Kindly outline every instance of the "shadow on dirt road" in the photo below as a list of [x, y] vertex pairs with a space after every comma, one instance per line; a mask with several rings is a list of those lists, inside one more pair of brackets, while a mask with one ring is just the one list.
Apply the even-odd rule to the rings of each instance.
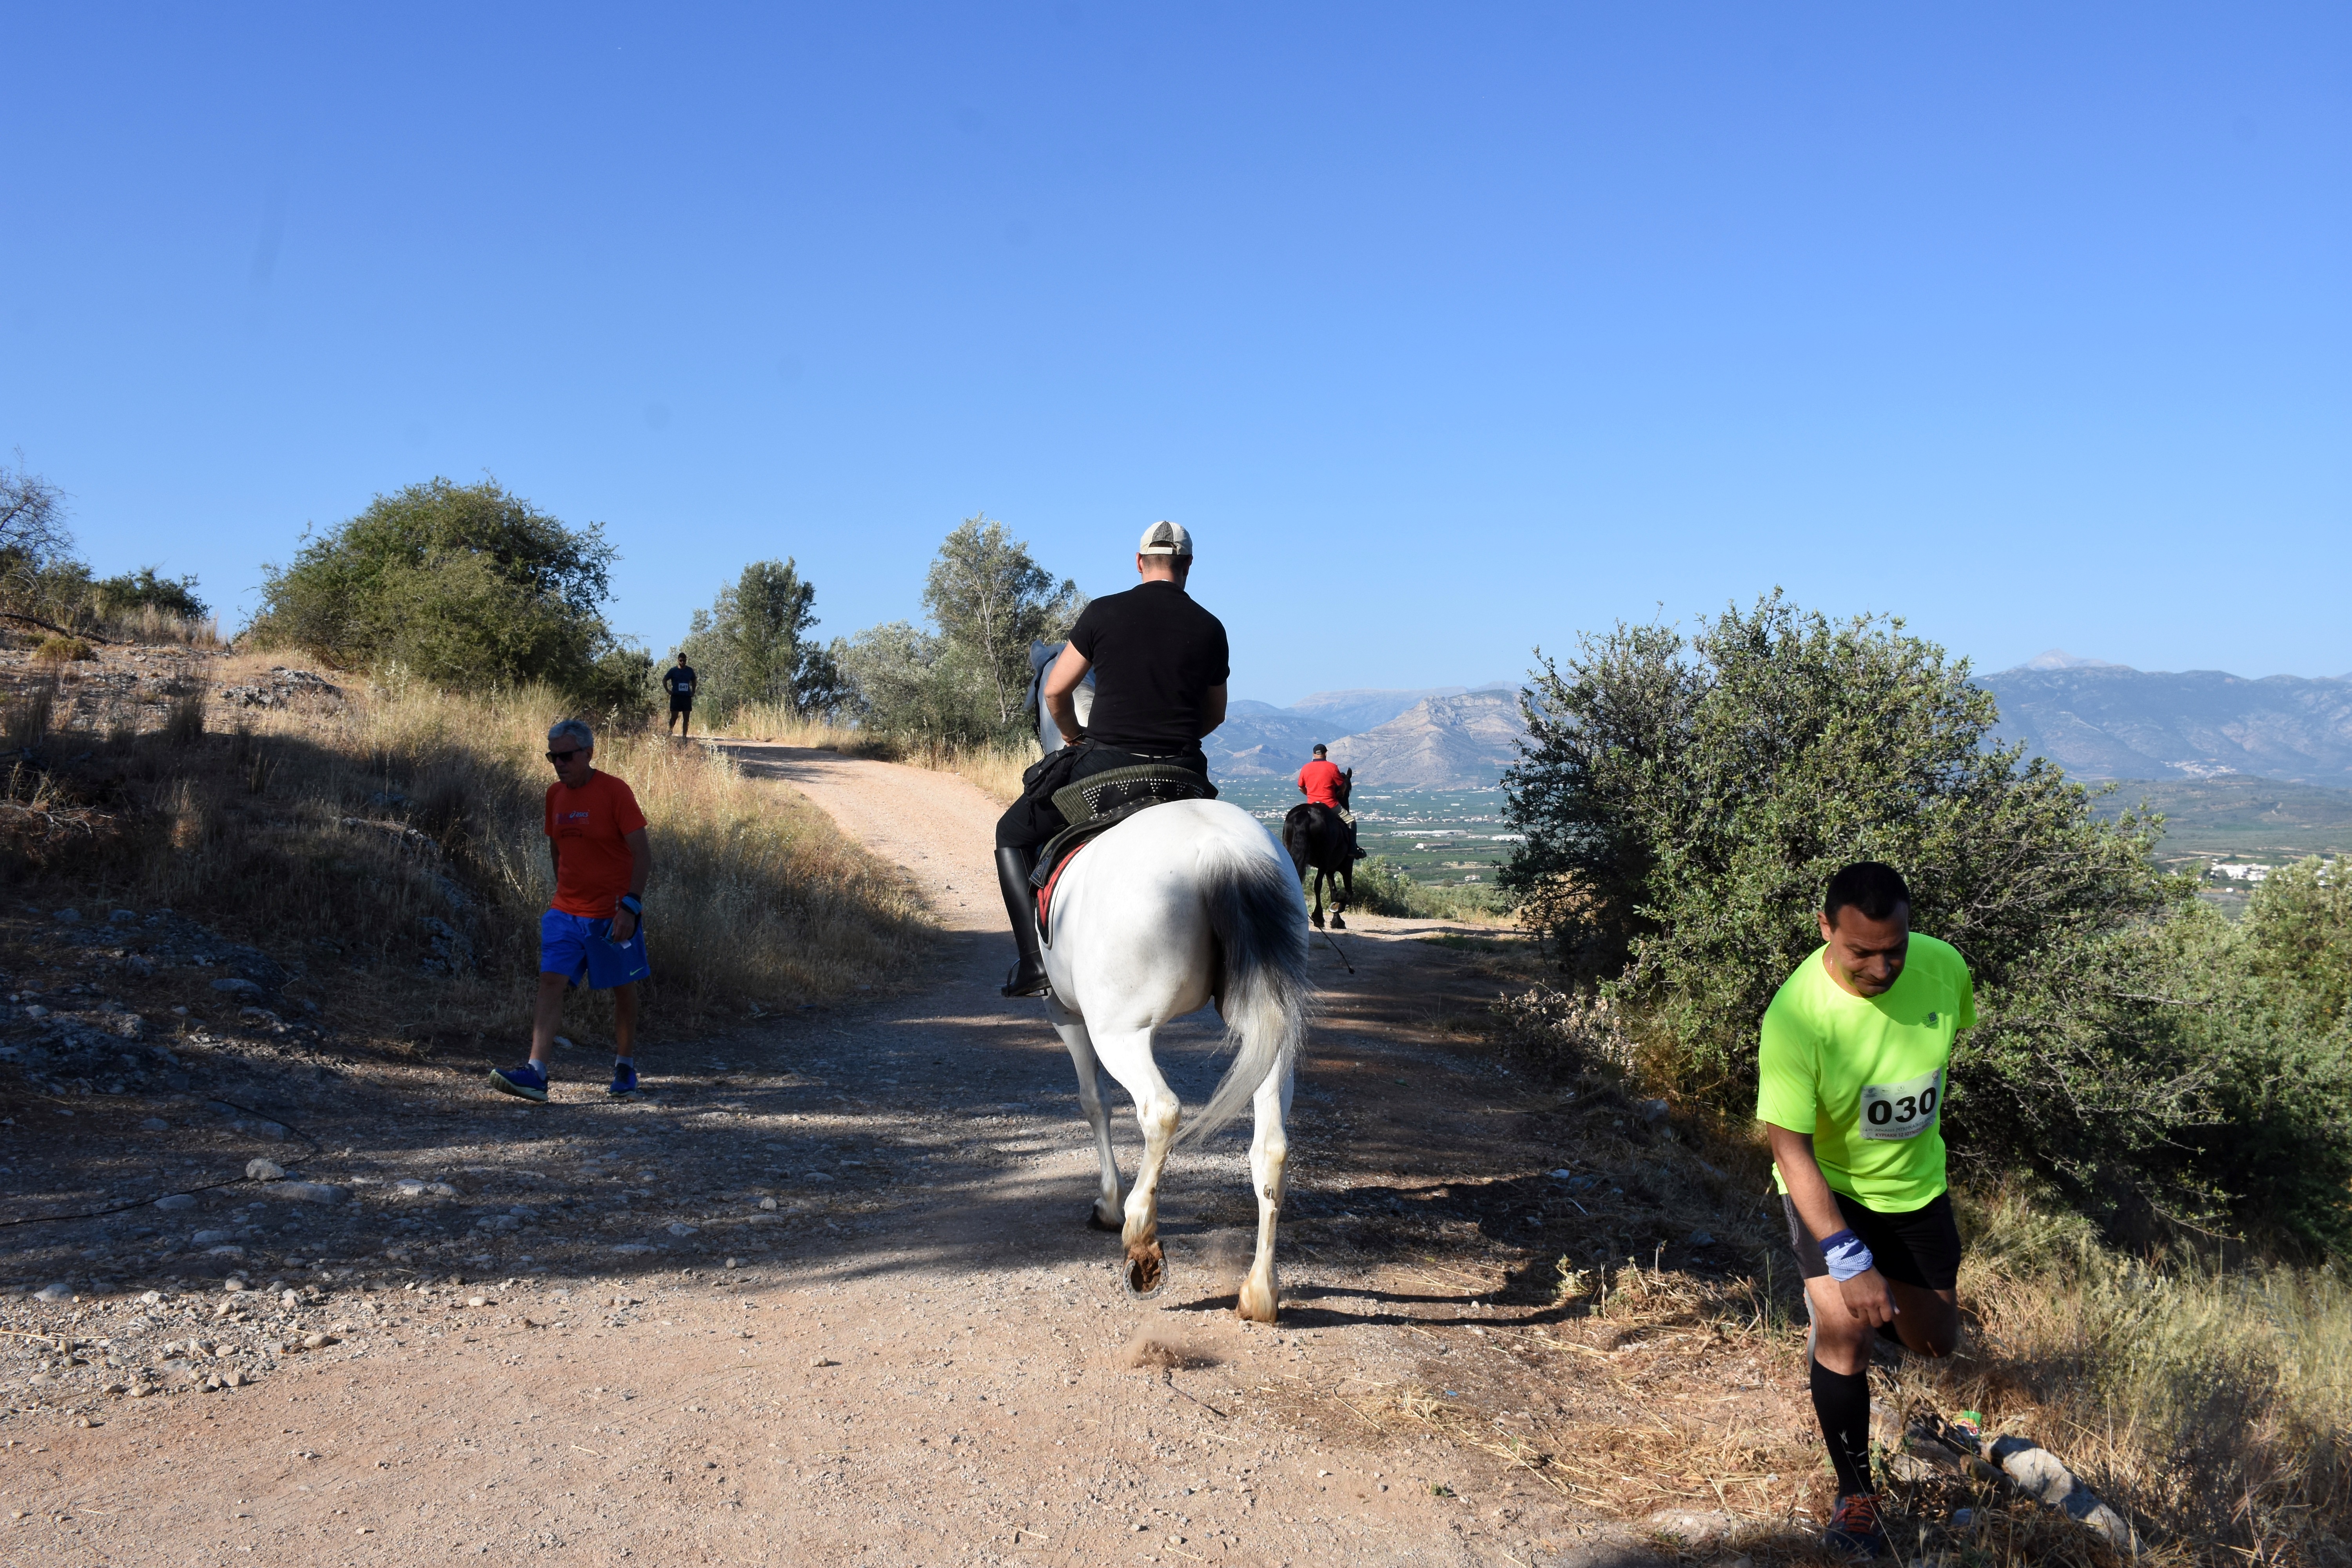
[[[937, 973], [919, 991], [646, 1049], [645, 1096], [609, 1100], [596, 1053], [562, 1058], [553, 1103], [529, 1108], [487, 1092], [483, 1061], [408, 1064], [257, 1031], [110, 1047], [31, 1047], [50, 1020], [18, 1020], [0, 1099], [16, 1218], [152, 1199], [271, 1158], [344, 1201], [292, 1202], [283, 1182], [241, 1184], [97, 1218], [10, 1228], [0, 1476], [23, 1519], [0, 1520], [0, 1540], [54, 1562], [380, 1562], [562, 1548], [593, 1561], [1602, 1563], [1648, 1552], [1608, 1516], [1415, 1408], [1487, 1389], [1507, 1414], [1557, 1365], [1539, 1346], [1564, 1322], [1551, 1258], [1680, 1241], [1580, 1222], [1559, 1200], [1552, 1097], [1512, 1075], [1447, 1023], [1482, 1010], [1493, 985], [1411, 929], [1359, 931], [1352, 976], [1318, 947], [1325, 1006], [1302, 1067], [1283, 1242], [1285, 1321], [1269, 1332], [1229, 1315], [1254, 1231], [1243, 1128], [1172, 1159], [1162, 1216], [1174, 1288], [1149, 1305], [1120, 1294], [1116, 1237], [1086, 1227], [1096, 1173], [1068, 1060], [1034, 1003], [998, 998], [1003, 915], [946, 920]], [[1181, 1021], [1162, 1065], [1189, 1105], [1202, 1101], [1221, 1068], [1213, 1015]], [[18, 921], [12, 964], [61, 994], [73, 956]], [[922, 875], [960, 889], [971, 845]], [[1129, 1173], [1139, 1144], [1121, 1103], [1117, 1139]]]

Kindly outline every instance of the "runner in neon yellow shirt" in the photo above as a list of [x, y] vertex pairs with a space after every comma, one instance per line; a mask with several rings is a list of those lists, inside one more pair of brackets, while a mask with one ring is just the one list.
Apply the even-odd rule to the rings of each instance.
[[1909, 931], [1910, 895], [1898, 872], [1878, 862], [1857, 862], [1830, 879], [1818, 922], [1823, 942], [1781, 985], [1762, 1019], [1758, 1118], [1764, 1121], [1812, 1321], [1811, 1387], [1840, 1492], [1824, 1546], [1859, 1555], [1878, 1555], [1885, 1547], [1869, 1469], [1869, 1361], [1874, 1335], [1930, 1357], [1948, 1356], [1958, 1340], [1956, 1281], [1960, 1246], [1948, 1196], [1941, 1115], [1954, 1037], [1975, 1022], [1972, 982], [1965, 961], [1949, 944]]

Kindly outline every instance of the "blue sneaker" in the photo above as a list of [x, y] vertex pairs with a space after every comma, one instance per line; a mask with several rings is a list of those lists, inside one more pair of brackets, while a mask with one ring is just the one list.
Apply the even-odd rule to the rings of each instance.
[[608, 1094], [618, 1097], [633, 1094], [638, 1090], [638, 1079], [632, 1062], [625, 1060], [616, 1060], [612, 1081], [608, 1087]]
[[549, 1100], [549, 1082], [544, 1071], [537, 1063], [528, 1061], [518, 1068], [491, 1069], [489, 1077], [494, 1088], [503, 1092], [540, 1102]]

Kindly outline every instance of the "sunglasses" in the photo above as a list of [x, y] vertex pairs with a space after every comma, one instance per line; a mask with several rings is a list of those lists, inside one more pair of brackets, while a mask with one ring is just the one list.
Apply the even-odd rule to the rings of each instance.
[[549, 762], [560, 766], [572, 758], [585, 753], [587, 748], [576, 748], [561, 752], [549, 752], [544, 754]]

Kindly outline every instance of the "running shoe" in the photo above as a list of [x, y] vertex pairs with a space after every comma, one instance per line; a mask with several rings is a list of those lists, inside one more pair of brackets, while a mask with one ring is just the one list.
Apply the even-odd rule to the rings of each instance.
[[628, 1061], [615, 1061], [613, 1079], [608, 1088], [608, 1094], [617, 1097], [634, 1094], [638, 1089], [638, 1080], [633, 1064]]
[[540, 1102], [549, 1100], [549, 1081], [543, 1069], [536, 1062], [527, 1061], [518, 1068], [491, 1069], [489, 1075], [493, 1087], [502, 1092]]
[[1840, 1497], [1822, 1542], [1824, 1551], [1860, 1560], [1874, 1558], [1885, 1553], [1887, 1545], [1874, 1494], [1862, 1493]]

